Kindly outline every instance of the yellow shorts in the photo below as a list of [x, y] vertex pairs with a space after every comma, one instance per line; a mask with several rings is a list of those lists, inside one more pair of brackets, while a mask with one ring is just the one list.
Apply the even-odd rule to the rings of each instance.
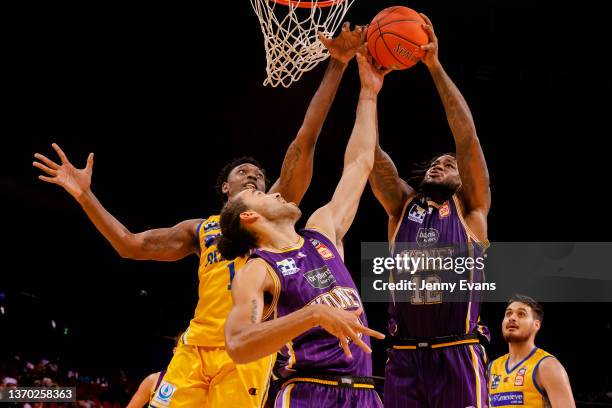
[[210, 348], [183, 344], [181, 340], [162, 380], [148, 407], [164, 408], [168, 407], [172, 408], [195, 407], [202, 408], [215, 407], [231, 408], [235, 407], [246, 408], [261, 408], [266, 400], [271, 370], [275, 359], [275, 355], [247, 364], [235, 364], [227, 353], [224, 348]]

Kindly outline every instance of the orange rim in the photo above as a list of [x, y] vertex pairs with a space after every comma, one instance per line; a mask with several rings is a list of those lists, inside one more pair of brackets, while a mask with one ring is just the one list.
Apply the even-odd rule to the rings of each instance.
[[329, 7], [333, 5], [338, 4], [345, 0], [336, 0], [314, 1], [287, 0], [269, 0], [286, 6], [294, 6], [300, 8], [322, 8]]

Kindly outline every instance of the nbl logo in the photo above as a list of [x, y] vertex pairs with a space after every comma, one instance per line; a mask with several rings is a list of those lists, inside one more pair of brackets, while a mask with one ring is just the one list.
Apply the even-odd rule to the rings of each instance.
[[276, 264], [283, 276], [287, 276], [292, 275], [296, 273], [300, 270], [296, 265], [296, 264], [293, 258], [287, 258], [281, 261], [277, 262], [276, 263]]
[[164, 406], [169, 406], [172, 397], [176, 389], [175, 386], [165, 381], [163, 381], [159, 387], [159, 388], [155, 395], [154, 400], [157, 403]]

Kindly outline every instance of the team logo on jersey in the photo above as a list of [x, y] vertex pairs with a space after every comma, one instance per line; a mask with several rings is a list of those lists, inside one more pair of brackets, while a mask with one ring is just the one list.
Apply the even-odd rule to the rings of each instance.
[[433, 228], [419, 228], [416, 235], [416, 241], [419, 247], [428, 247], [438, 242], [439, 236], [440, 235], [438, 230]]
[[450, 206], [448, 201], [449, 200], [445, 201], [443, 205], [439, 208], [438, 212], [438, 216], [440, 220], [441, 220], [449, 216], [450, 214]]
[[319, 254], [324, 260], [328, 260], [333, 258], [335, 257], [332, 251], [325, 245], [318, 240], [311, 238], [310, 240], [313, 245]]
[[300, 271], [301, 270], [297, 267], [295, 262], [293, 258], [286, 258], [281, 261], [277, 262], [276, 263], [276, 264], [283, 276], [287, 276], [292, 275]]
[[517, 373], [514, 384], [516, 386], [523, 386], [524, 382], [524, 377], [527, 370], [526, 368], [521, 368]]
[[414, 203], [409, 210], [408, 215], [408, 219], [418, 223], [421, 224], [424, 220], [427, 213], [427, 211], [420, 206], [418, 204]]
[[491, 390], [492, 389], [496, 389], [499, 385], [501, 381], [501, 375], [492, 374]]
[[334, 284], [336, 280], [330, 269], [326, 266], [312, 270], [305, 273], [304, 276], [309, 284], [313, 287], [319, 289], [324, 289], [329, 287]]
[[176, 387], [166, 381], [162, 381], [152, 401], [166, 407], [169, 406], [172, 397], [176, 389]]

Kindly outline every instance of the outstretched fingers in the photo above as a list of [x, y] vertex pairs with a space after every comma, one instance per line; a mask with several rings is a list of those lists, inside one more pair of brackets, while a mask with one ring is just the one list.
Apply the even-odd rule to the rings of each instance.
[[56, 143], [52, 143], [52, 146], [60, 158], [62, 163], [65, 164], [65, 163], [69, 163], [69, 161], [67, 157], [63, 151]]
[[54, 184], [57, 184], [57, 179], [54, 177], [49, 177], [41, 175], [39, 175], [38, 178], [43, 181]]
[[45, 156], [39, 153], [36, 153], [35, 152], [34, 157], [42, 162], [48, 167], [52, 169], [56, 169], [60, 166], [59, 165]]
[[51, 176], [56, 176], [57, 174], [57, 170], [50, 168], [43, 164], [35, 161], [34, 163], [33, 161], [33, 166], [41, 170], [47, 174]]

